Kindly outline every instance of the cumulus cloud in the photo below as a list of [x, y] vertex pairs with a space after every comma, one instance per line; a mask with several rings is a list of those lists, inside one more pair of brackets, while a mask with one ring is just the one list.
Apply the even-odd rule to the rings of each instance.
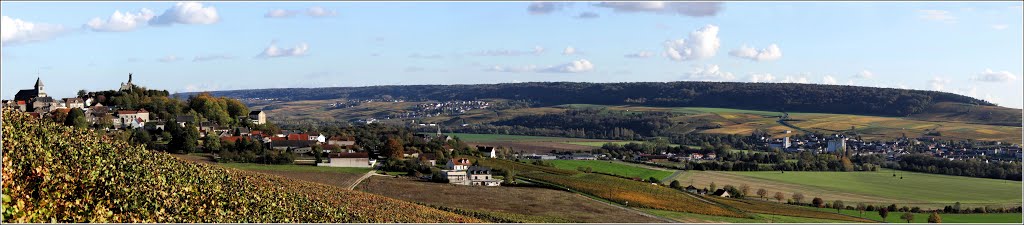
[[531, 14], [536, 15], [547, 14], [551, 13], [555, 11], [560, 11], [566, 7], [571, 3], [565, 2], [534, 2], [527, 7], [527, 11]]
[[211, 54], [209, 55], [197, 56], [193, 58], [192, 62], [201, 62], [217, 60], [223, 60], [234, 59], [235, 57], [230, 55], [222, 54]]
[[92, 31], [109, 32], [122, 32], [135, 30], [138, 26], [147, 24], [152, 19], [155, 17], [154, 12], [146, 8], [144, 8], [139, 11], [134, 13], [128, 12], [123, 13], [119, 11], [115, 11], [108, 19], [104, 20], [98, 17], [92, 19], [83, 26], [92, 30]]
[[218, 22], [220, 19], [216, 8], [211, 6], [205, 8], [202, 3], [194, 2], [178, 2], [175, 6], [165, 11], [164, 13], [149, 21], [149, 25], [170, 25], [175, 23], [184, 24], [212, 24]]
[[592, 12], [583, 12], [581, 13], [574, 18], [583, 19], [592, 19], [599, 18], [600, 16], [599, 14]]
[[781, 80], [780, 83], [802, 83], [804, 84], [809, 83], [809, 80], [806, 75], [799, 75], [797, 76], [789, 76], [783, 77], [785, 78]]
[[174, 55], [167, 55], [169, 56], [162, 57], [158, 59], [158, 61], [166, 63], [171, 62], [173, 62], [181, 60], [182, 59]]
[[678, 61], [683, 61], [707, 58], [715, 55], [720, 47], [720, 40], [718, 37], [719, 27], [712, 25], [707, 25], [699, 29], [690, 33], [688, 38], [665, 42], [666, 54], [670, 59]]
[[585, 59], [580, 59], [564, 64], [546, 68], [539, 71], [539, 72], [556, 73], [577, 73], [593, 71], [595, 66], [589, 61]]
[[767, 61], [776, 60], [782, 57], [782, 53], [780, 48], [775, 44], [770, 44], [767, 48], [763, 49], [756, 49], [752, 47], [743, 46], [730, 52], [730, 55], [737, 57], [742, 58], [748, 59], [754, 61]]
[[594, 5], [596, 6], [610, 8], [617, 12], [643, 12], [665, 14], [672, 14], [696, 17], [714, 16], [722, 10], [722, 3], [718, 2], [674, 2], [652, 1], [647, 1], [643, 2], [602, 2]]
[[525, 73], [526, 72], [555, 73], [579, 73], [593, 71], [595, 66], [589, 61], [585, 59], [580, 59], [564, 64], [546, 67], [538, 67], [534, 65], [520, 66], [495, 66], [485, 69], [485, 71], [496, 72]]
[[919, 18], [927, 20], [945, 22], [955, 22], [956, 18], [948, 11], [942, 10], [918, 10]]
[[751, 82], [772, 82], [776, 79], [775, 78], [772, 74], [768, 73], [753, 73], [748, 76], [748, 80]]
[[266, 18], [290, 18], [300, 13], [299, 11], [293, 10], [276, 9], [269, 11], [263, 16]]
[[838, 82], [833, 76], [829, 75], [825, 75], [823, 78], [823, 83], [826, 84], [832, 85], [836, 85]]
[[563, 50], [562, 54], [565, 55], [572, 55], [577, 53], [574, 47], [570, 46], [568, 46]]
[[39, 23], [35, 23], [12, 18], [3, 15], [0, 19], [0, 45], [6, 46], [15, 44], [19, 44], [40, 41], [49, 40], [67, 32], [68, 31], [64, 26], [51, 24]]
[[276, 43], [272, 42], [261, 54], [257, 55], [257, 58], [269, 58], [280, 57], [297, 56], [301, 56], [307, 54], [309, 47], [306, 43], [301, 43], [296, 46], [292, 48], [281, 48], [277, 47]]
[[944, 88], [946, 84], [950, 83], [950, 80], [945, 78], [938, 77], [934, 77], [926, 82], [928, 83], [928, 84], [931, 89], [931, 90], [938, 91], [942, 91]]
[[632, 53], [624, 55], [624, 57], [629, 58], [647, 58], [653, 56], [653, 53], [652, 53], [648, 51], [639, 51], [641, 52], [633, 53]]
[[994, 71], [990, 69], [986, 69], [985, 71], [981, 73], [974, 76], [972, 80], [976, 81], [985, 82], [1007, 82], [1016, 80], [1017, 76], [1008, 71]]
[[537, 55], [544, 52], [544, 48], [540, 46], [536, 46], [531, 50], [509, 50], [503, 49], [482, 51], [471, 53], [472, 55], [481, 56], [510, 56], [533, 55]]
[[874, 77], [874, 73], [868, 70], [862, 70], [862, 71], [858, 73], [853, 77], [865, 79], [870, 79]]
[[307, 8], [306, 13], [307, 15], [313, 17], [327, 17], [336, 16], [337, 14], [338, 13], [334, 10], [325, 9], [325, 8], [317, 6]]
[[691, 71], [686, 73], [684, 79], [690, 80], [705, 81], [713, 81], [732, 80], [736, 78], [732, 73], [721, 71], [718, 65], [705, 65], [696, 67]]

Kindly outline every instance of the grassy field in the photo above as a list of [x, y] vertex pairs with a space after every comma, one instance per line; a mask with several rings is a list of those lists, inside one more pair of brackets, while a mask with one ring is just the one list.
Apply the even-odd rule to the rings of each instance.
[[[1018, 213], [991, 213], [969, 214], [943, 214], [939, 213], [943, 223], [1022, 223], [1022, 214]], [[865, 211], [863, 217], [858, 210], [844, 210], [840, 212], [844, 214], [879, 221], [883, 221], [877, 211]], [[899, 218], [905, 213], [903, 212], [890, 212], [885, 222], [907, 223]], [[914, 218], [913, 223], [928, 223], [927, 220], [931, 213], [914, 213]], [[823, 208], [804, 207], [804, 208], [813, 209], [821, 211], [836, 212], [836, 210]]]
[[[576, 222], [600, 222], [604, 223], [627, 222], [637, 223], [654, 222], [663, 222], [634, 212], [598, 202], [587, 197], [567, 192], [542, 188], [465, 186], [425, 182], [403, 178], [398, 178], [375, 176], [358, 185], [357, 190], [404, 200], [434, 205], [442, 205], [465, 209], [510, 213], [540, 217], [551, 217]], [[466, 196], [472, 196], [472, 200], [467, 200]]]
[[967, 206], [975, 207], [987, 205], [1003, 207], [1020, 206], [1021, 198], [1021, 183], [1012, 181], [954, 176], [906, 172], [900, 172], [904, 178], [893, 177], [891, 172], [742, 172], [700, 171], [688, 171], [676, 178], [683, 184], [692, 184], [699, 187], [706, 187], [713, 181], [719, 186], [730, 185], [738, 186], [744, 184], [750, 185], [753, 191], [764, 187], [772, 196], [776, 192], [783, 192], [788, 199], [795, 191], [804, 194], [807, 198], [820, 197], [829, 201], [838, 199], [848, 203], [857, 202], [876, 204], [893, 204], [915, 206], [926, 208], [940, 208], [958, 201]]
[[599, 160], [548, 160], [560, 169], [571, 170], [575, 170], [579, 167], [589, 167], [593, 169], [593, 171], [618, 175], [628, 177], [632, 177], [646, 179], [652, 177], [663, 180], [674, 173], [670, 171], [656, 170], [607, 161]]
[[651, 214], [670, 219], [683, 223], [769, 223], [850, 223], [850, 221], [834, 220], [811, 218], [765, 214], [752, 214], [752, 218], [742, 218], [715, 216], [699, 214], [649, 209], [643, 209], [641, 210]]

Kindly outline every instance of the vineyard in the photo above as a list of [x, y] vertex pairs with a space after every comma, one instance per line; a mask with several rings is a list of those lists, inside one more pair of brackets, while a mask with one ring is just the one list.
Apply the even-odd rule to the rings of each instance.
[[709, 197], [708, 199], [724, 205], [748, 212], [800, 217], [824, 219], [861, 222], [872, 223], [876, 223], [876, 221], [836, 213], [815, 211], [795, 206], [785, 205], [767, 202], [757, 200], [713, 197]]
[[414, 222], [422, 223], [443, 222], [487, 222], [481, 220], [389, 198], [335, 187], [251, 172], [182, 161], [168, 154], [153, 152], [82, 129], [77, 129], [30, 118], [24, 114], [6, 110], [3, 113], [3, 166], [2, 171], [3, 193], [3, 222], [229, 222], [240, 223], [263, 222]]
[[676, 190], [661, 186], [598, 174], [588, 173], [579, 173], [572, 171], [495, 159], [480, 159], [479, 164], [503, 170], [514, 169], [521, 176], [554, 184], [592, 195], [621, 204], [656, 209], [721, 216], [736, 217], [748, 217], [747, 215], [726, 209], [718, 206], [684, 194]]

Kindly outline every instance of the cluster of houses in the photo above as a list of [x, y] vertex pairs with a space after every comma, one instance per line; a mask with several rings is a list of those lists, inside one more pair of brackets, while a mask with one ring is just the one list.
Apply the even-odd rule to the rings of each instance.
[[987, 161], [1021, 161], [1022, 155], [1021, 145], [1002, 145], [998, 142], [993, 146], [970, 148], [957, 148], [936, 142], [935, 137], [904, 138], [904, 137], [889, 141], [867, 141], [849, 137], [839, 134], [835, 134], [825, 137], [812, 136], [800, 139], [792, 139], [788, 137], [773, 139], [762, 137], [762, 143], [773, 149], [778, 149], [787, 152], [813, 151], [819, 153], [825, 153], [842, 152], [847, 150], [856, 155], [884, 155], [888, 159], [892, 160], [902, 155], [911, 154], [910, 145], [926, 145], [926, 151], [936, 157], [952, 160], [983, 159]]
[[[145, 127], [146, 123], [150, 122], [150, 113], [143, 109], [123, 109], [107, 107], [96, 101], [96, 99], [90, 96], [85, 96], [82, 98], [66, 98], [56, 99], [46, 93], [45, 86], [40, 78], [37, 78], [33, 89], [23, 89], [18, 92], [13, 100], [6, 100], [3, 102], [4, 106], [13, 108], [39, 118], [60, 112], [67, 113], [74, 109], [81, 109], [85, 114], [86, 120], [92, 123], [97, 123], [105, 119], [110, 121], [114, 129], [136, 129]], [[132, 74], [129, 74], [128, 82], [120, 84], [120, 90], [129, 90], [136, 87], [132, 82]]]
[[448, 161], [444, 170], [441, 170], [442, 175], [447, 178], [448, 182], [452, 184], [481, 186], [499, 186], [504, 180], [494, 179], [489, 168], [480, 166], [473, 166], [471, 161], [466, 158], [453, 158]]

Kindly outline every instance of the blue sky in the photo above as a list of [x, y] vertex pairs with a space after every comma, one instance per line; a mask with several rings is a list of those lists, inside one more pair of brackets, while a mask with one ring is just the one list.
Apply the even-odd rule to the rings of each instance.
[[116, 2], [87, 3], [59, 2], [2, 2], [2, 97], [9, 100], [20, 89], [29, 89], [39, 74], [51, 95], [70, 96], [78, 90], [113, 90], [133, 72], [137, 84], [173, 92], [264, 88], [422, 84], [457, 84], [544, 81], [621, 82], [694, 80], [756, 82], [797, 82], [937, 90], [962, 94], [1018, 109], [1023, 105], [1024, 44], [1021, 2], [828, 2], [620, 3], [586, 2], [565, 3], [535, 2]]

